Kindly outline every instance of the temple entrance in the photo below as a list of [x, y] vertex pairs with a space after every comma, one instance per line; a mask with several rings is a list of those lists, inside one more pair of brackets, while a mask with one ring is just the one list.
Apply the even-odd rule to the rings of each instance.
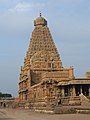
[[4, 102], [3, 107], [6, 108], [6, 104]]
[[0, 102], [0, 107], [6, 108], [6, 103], [4, 102]]
[[58, 102], [58, 105], [61, 105], [61, 98]]
[[89, 86], [87, 85], [76, 85], [75, 89], [76, 93], [76, 96], [80, 96], [78, 95], [82, 93], [86, 96], [89, 96]]
[[75, 86], [76, 97], [77, 96], [79, 96], [80, 92], [81, 94], [80, 89], [80, 85], [79, 85]]
[[68, 92], [69, 94], [68, 90], [68, 86], [67, 85], [64, 89], [64, 95], [67, 96], [68, 96]]
[[82, 85], [82, 92], [85, 96], [89, 96], [89, 86], [87, 85]]

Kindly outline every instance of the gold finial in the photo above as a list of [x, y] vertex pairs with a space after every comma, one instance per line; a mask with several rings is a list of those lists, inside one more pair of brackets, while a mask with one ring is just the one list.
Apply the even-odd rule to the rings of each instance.
[[40, 18], [42, 16], [40, 11]]

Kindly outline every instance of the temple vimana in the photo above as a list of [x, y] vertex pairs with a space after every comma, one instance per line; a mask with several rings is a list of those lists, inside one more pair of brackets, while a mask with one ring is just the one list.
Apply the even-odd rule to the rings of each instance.
[[27, 51], [26, 56], [24, 60], [24, 65], [22, 66], [21, 67], [20, 79], [19, 84], [19, 102], [24, 105], [28, 105], [29, 109], [31, 107], [37, 107], [51, 105], [60, 105], [58, 104], [65, 105], [80, 105], [81, 103], [81, 97], [87, 101], [90, 99], [90, 72], [86, 72], [86, 78], [75, 78], [74, 74], [74, 70], [73, 67], [68, 68], [64, 68], [59, 54], [52, 37], [49, 30], [47, 23], [47, 21], [41, 15], [36, 19], [34, 21], [34, 29], [31, 37], [29, 46]]

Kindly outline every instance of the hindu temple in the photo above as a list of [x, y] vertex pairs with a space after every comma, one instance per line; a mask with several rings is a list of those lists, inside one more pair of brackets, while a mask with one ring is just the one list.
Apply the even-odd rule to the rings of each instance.
[[86, 98], [84, 99], [89, 99], [90, 97], [90, 72], [86, 72], [86, 77], [84, 78], [76, 78], [74, 74], [74, 68], [72, 67], [68, 68], [64, 68], [63, 64], [57, 49], [55, 45], [54, 41], [49, 30], [47, 20], [41, 16], [41, 13], [40, 16], [34, 20], [34, 29], [31, 36], [30, 41], [29, 47], [28, 47], [25, 58], [24, 59], [24, 64], [21, 68], [19, 86], [19, 102], [24, 104], [24, 105], [28, 102], [29, 107], [34, 107], [52, 105], [59, 105], [57, 104], [67, 105], [71, 104], [72, 105], [77, 104], [81, 104], [80, 96], [81, 94]]

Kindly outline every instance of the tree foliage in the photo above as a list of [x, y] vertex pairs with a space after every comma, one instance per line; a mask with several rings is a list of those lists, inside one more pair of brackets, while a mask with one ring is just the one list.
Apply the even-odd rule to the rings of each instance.
[[0, 91], [0, 97], [12, 97], [12, 95], [7, 93], [1, 93]]

